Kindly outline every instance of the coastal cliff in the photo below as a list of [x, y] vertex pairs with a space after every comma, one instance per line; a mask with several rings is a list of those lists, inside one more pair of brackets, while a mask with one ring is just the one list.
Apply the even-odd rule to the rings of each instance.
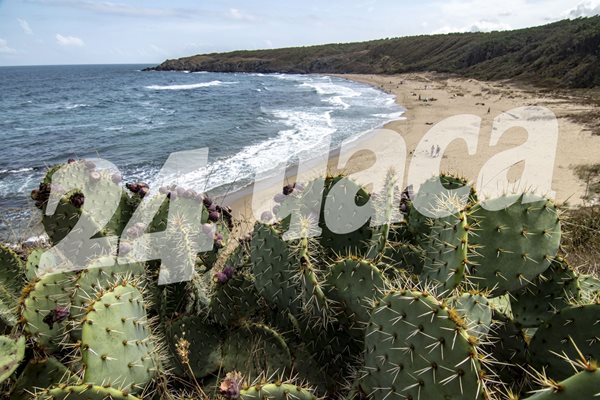
[[425, 71], [434, 71], [487, 80], [504, 79], [515, 79], [546, 86], [578, 88], [600, 87], [600, 16], [565, 20], [542, 26], [518, 30], [486, 33], [459, 33], [395, 38], [356, 43], [319, 45], [315, 46], [205, 54], [169, 60], [147, 70], [178, 70], [224, 72], [295, 73], [335, 73], [390, 74]]

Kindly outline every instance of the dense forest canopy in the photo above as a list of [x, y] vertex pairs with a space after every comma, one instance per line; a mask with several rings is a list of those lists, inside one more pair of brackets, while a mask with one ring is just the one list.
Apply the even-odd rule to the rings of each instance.
[[458, 33], [392, 38], [356, 43], [332, 44], [264, 50], [238, 51], [197, 55], [163, 62], [150, 70], [178, 70], [226, 72], [299, 73], [364, 73], [389, 74], [422, 71], [433, 71], [449, 73], [486, 80], [503, 79], [517, 79], [545, 86], [587, 88], [600, 86], [600, 16], [561, 21], [542, 26], [516, 30], [484, 33]]

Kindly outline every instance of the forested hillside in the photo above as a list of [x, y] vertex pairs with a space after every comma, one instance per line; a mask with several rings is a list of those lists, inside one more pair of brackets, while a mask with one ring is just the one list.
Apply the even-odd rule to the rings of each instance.
[[542, 26], [510, 31], [483, 33], [458, 33], [395, 38], [356, 43], [334, 44], [266, 50], [239, 51], [198, 55], [166, 61], [151, 70], [180, 70], [221, 72], [304, 73], [365, 73], [388, 74], [419, 71], [433, 71], [450, 73], [487, 80], [511, 78], [545, 86], [584, 88], [600, 86], [600, 16], [566, 20]]

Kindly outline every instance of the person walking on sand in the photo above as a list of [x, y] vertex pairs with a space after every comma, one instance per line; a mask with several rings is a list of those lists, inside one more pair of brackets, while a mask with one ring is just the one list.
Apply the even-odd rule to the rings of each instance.
[[436, 148], [436, 152], [435, 156], [436, 158], [440, 156], [440, 153], [441, 149], [439, 145], [437, 145]]
[[432, 158], [435, 157], [435, 147], [436, 146], [432, 145], [431, 150], [431, 156]]

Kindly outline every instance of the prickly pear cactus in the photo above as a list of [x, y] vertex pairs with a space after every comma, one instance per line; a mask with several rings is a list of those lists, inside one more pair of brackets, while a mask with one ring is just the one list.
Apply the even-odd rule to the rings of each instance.
[[[444, 192], [440, 193], [436, 193], [437, 185], [439, 182], [445, 190], [457, 190], [469, 185], [469, 181], [461, 177], [447, 174], [443, 174], [429, 179], [422, 184], [417, 193], [411, 194], [412, 198], [408, 210], [408, 229], [413, 235], [416, 243], [420, 243], [428, 237], [432, 226], [430, 217], [418, 211], [415, 207], [415, 203], [419, 203], [427, 213], [434, 212], [444, 207], [444, 203], [448, 200], [448, 194]], [[477, 196], [471, 184], [471, 190], [464, 197], [468, 204], [474, 204], [477, 200]], [[460, 200], [464, 199], [461, 195]]]
[[59, 243], [68, 233], [72, 231], [80, 217], [81, 213], [81, 200], [84, 197], [77, 191], [71, 191], [59, 201], [55, 211], [51, 216], [47, 215], [44, 213], [42, 217], [42, 222], [45, 231], [49, 237], [52, 243]]
[[276, 227], [257, 223], [252, 237], [251, 248], [251, 256], [255, 278], [255, 285], [258, 291], [266, 300], [270, 304], [275, 306], [280, 310], [287, 310], [294, 314], [300, 313], [301, 307], [299, 296], [301, 292], [295, 278], [297, 268], [288, 245], [281, 237]]
[[283, 383], [272, 383], [270, 384], [259, 384], [240, 391], [240, 399], [245, 400], [261, 399], [284, 400], [292, 399], [303, 400], [318, 400], [311, 390], [298, 385]]
[[321, 243], [324, 248], [336, 255], [359, 254], [364, 254], [368, 249], [372, 234], [368, 220], [361, 227], [349, 233], [338, 234], [329, 229], [327, 221], [331, 220], [353, 222], [349, 216], [354, 215], [352, 209], [348, 209], [347, 204], [347, 198], [353, 196], [354, 202], [352, 206], [367, 207], [369, 216], [373, 211], [373, 205], [369, 203], [370, 195], [361, 187], [349, 178], [342, 176], [329, 177], [325, 180], [319, 222], [319, 227], [323, 230], [320, 239]]
[[4, 381], [13, 374], [23, 360], [25, 353], [25, 338], [22, 336], [17, 339], [16, 340], [6, 336], [0, 336], [0, 383]]
[[524, 400], [569, 400], [592, 399], [597, 398], [600, 391], [600, 371], [595, 367], [590, 367], [560, 382], [547, 382], [546, 387], [540, 390], [532, 396]]
[[92, 302], [96, 300], [96, 293], [102, 290], [108, 290], [117, 282], [124, 277], [131, 278], [141, 277], [144, 272], [144, 266], [140, 263], [134, 263], [121, 265], [117, 264], [110, 267], [102, 266], [108, 264], [109, 257], [101, 257], [88, 264], [86, 269], [80, 271], [74, 284], [74, 290], [71, 298], [70, 319], [76, 323], [70, 331], [71, 336], [75, 339], [80, 339], [81, 335], [81, 327], [78, 323], [85, 314], [87, 306]]
[[[222, 275], [215, 276], [215, 283], [210, 301], [209, 316], [216, 322], [225, 326], [234, 325], [239, 322], [250, 318], [257, 313], [260, 308], [261, 299], [256, 289], [254, 276], [243, 272], [237, 272], [230, 266], [226, 266], [222, 272]], [[228, 274], [233, 275], [228, 278]]]
[[573, 369], [569, 362], [565, 362], [565, 357], [572, 360], [580, 357], [578, 350], [587, 358], [596, 362], [600, 359], [600, 343], [598, 339], [597, 328], [600, 323], [600, 304], [590, 304], [592, 305], [571, 306], [558, 311], [554, 316], [541, 325], [534, 335], [529, 347], [530, 351], [530, 363], [537, 369], [545, 368], [547, 375], [554, 380], [564, 380], [572, 374]]
[[441, 283], [444, 289], [449, 290], [455, 289], [463, 280], [466, 268], [468, 264], [468, 230], [467, 217], [466, 213], [462, 212], [454, 215], [429, 221], [431, 225], [427, 240], [424, 241], [425, 259], [423, 270], [421, 274], [421, 280]]
[[56, 387], [41, 391], [35, 395], [35, 399], [44, 400], [127, 400], [139, 400], [138, 398], [127, 393], [127, 391], [115, 389], [110, 387], [91, 385], [87, 384], [71, 386], [64, 384]]
[[43, 359], [32, 359], [23, 370], [12, 389], [11, 398], [16, 400], [32, 398], [32, 394], [57, 384], [76, 384], [78, 380], [76, 376], [54, 357], [50, 357]]
[[87, 307], [85, 315], [82, 321], [82, 332], [80, 349], [84, 368], [84, 382], [99, 385], [108, 385], [133, 393], [141, 392], [159, 373], [159, 357], [146, 312], [146, 307], [141, 291], [127, 282], [123, 281], [108, 290], [99, 292], [96, 300]]
[[48, 353], [52, 353], [60, 348], [60, 344], [68, 330], [68, 321], [71, 305], [71, 296], [74, 290], [74, 275], [70, 273], [52, 273], [33, 281], [23, 289], [20, 301], [20, 318], [19, 322], [23, 330], [33, 338], [39, 347]]
[[329, 268], [329, 273], [326, 283], [329, 290], [327, 296], [337, 303], [346, 317], [356, 323], [365, 324], [370, 320], [370, 308], [374, 300], [382, 296], [387, 287], [386, 279], [378, 268], [368, 261], [354, 258], [346, 258], [338, 261]]
[[549, 267], [558, 250], [561, 236], [561, 225], [556, 208], [551, 201], [531, 195], [515, 195], [500, 197], [475, 206], [471, 210], [469, 214], [473, 227], [473, 234], [468, 238], [474, 254], [469, 259], [472, 266], [469, 272], [472, 283], [491, 290], [496, 294], [502, 294], [507, 291], [514, 291], [523, 287], [533, 281]]
[[24, 271], [21, 260], [17, 254], [6, 246], [0, 245], [0, 320], [5, 324], [12, 327], [17, 322], [15, 317], [17, 306], [17, 302], [21, 289], [26, 284]]
[[543, 273], [532, 282], [514, 293], [511, 297], [511, 307], [515, 321], [525, 327], [535, 327], [539, 326], [546, 320], [552, 317], [555, 313], [563, 308], [567, 307], [580, 298], [580, 291], [579, 282], [575, 273], [563, 258], [558, 258], [553, 260], [550, 268]]
[[466, 325], [467, 330], [469, 334], [478, 338], [483, 338], [489, 333], [492, 326], [492, 308], [490, 307], [488, 299], [484, 295], [475, 292], [471, 293], [467, 292], [459, 296], [449, 299], [449, 305], [457, 312], [461, 315]]
[[372, 313], [365, 337], [365, 362], [363, 376], [359, 383], [361, 390], [374, 400], [391, 398], [434, 399], [486, 399], [486, 390], [485, 372], [482, 367], [483, 356], [477, 346], [477, 340], [469, 335], [461, 318], [428, 293], [417, 291], [401, 290], [391, 292], [379, 301]]

